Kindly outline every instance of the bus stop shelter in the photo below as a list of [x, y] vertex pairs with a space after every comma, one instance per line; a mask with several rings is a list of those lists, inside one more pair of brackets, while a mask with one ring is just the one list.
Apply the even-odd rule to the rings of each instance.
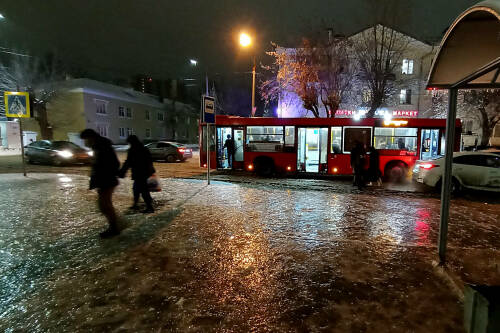
[[449, 93], [446, 134], [445, 165], [442, 184], [441, 199], [440, 229], [438, 243], [438, 251], [440, 263], [444, 264], [446, 260], [446, 251], [451, 190], [453, 149], [447, 149], [453, 146], [454, 140], [458, 89], [473, 89], [500, 88], [500, 0], [487, 0], [474, 5], [459, 15], [450, 27], [443, 38], [431, 68], [426, 88], [433, 89], [447, 89]]

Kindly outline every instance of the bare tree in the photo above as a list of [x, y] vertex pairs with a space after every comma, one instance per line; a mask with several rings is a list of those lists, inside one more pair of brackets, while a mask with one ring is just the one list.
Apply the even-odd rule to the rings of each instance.
[[[4, 91], [25, 91], [30, 93], [30, 101], [34, 116], [40, 127], [41, 135], [43, 139], [52, 139], [52, 128], [48, 120], [46, 104], [54, 98], [56, 90], [53, 84], [63, 78], [63, 67], [61, 62], [57, 60], [53, 54], [48, 54], [43, 60], [33, 57], [19, 57], [13, 58], [9, 64], [0, 64], [0, 92], [3, 96]], [[0, 104], [0, 112], [5, 113], [5, 106], [2, 98]]]
[[349, 55], [349, 41], [344, 37], [338, 36], [334, 38], [331, 32], [330, 38], [325, 42], [325, 38], [304, 38], [299, 48], [293, 49], [283, 49], [274, 45], [275, 51], [267, 53], [274, 58], [273, 66], [264, 67], [272, 75], [269, 79], [262, 82], [260, 89], [262, 98], [268, 103], [273, 100], [279, 99], [287, 103], [293, 103], [292, 96], [298, 96], [302, 102], [302, 106], [316, 117], [321, 117], [324, 113], [325, 117], [334, 117], [337, 109], [349, 90], [354, 74], [354, 67]]
[[369, 109], [365, 117], [374, 117], [376, 109], [381, 106], [392, 96], [396, 95], [396, 87], [403, 82], [397, 82], [396, 70], [400, 67], [403, 56], [412, 42], [412, 38], [383, 25], [378, 24], [361, 32], [352, 38], [355, 52], [359, 68], [358, 78], [362, 88], [368, 92], [367, 96]]
[[[457, 100], [457, 117], [465, 119], [471, 119], [475, 120], [479, 123], [482, 132], [480, 145], [487, 146], [496, 125], [500, 123], [500, 89], [476, 89], [474, 90], [459, 90]], [[432, 92], [432, 104], [430, 108], [426, 113], [431, 117], [436, 118], [446, 118], [448, 110], [448, 90], [437, 90]]]

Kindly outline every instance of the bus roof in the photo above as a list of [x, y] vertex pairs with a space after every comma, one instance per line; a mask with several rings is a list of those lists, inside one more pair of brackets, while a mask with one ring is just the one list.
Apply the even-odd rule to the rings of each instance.
[[[392, 119], [392, 123], [384, 124], [384, 119], [380, 118], [364, 118], [357, 120], [350, 118], [284, 118], [262, 117], [254, 117], [252, 118], [236, 116], [216, 115], [216, 125], [219, 126], [301, 126], [310, 127], [315, 126], [319, 127], [338, 126], [365, 126], [408, 127], [431, 128], [435, 127], [442, 128], [446, 127], [446, 119], [414, 118], [398, 118]], [[456, 127], [461, 127], [461, 123], [460, 119], [456, 119]], [[399, 121], [399, 125], [395, 124]]]

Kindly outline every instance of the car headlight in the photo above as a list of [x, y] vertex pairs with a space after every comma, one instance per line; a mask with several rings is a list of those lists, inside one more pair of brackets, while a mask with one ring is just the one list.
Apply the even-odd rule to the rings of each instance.
[[92, 156], [94, 156], [94, 152], [93, 151], [89, 151], [87, 152], [88, 156], [94, 157]]
[[69, 158], [73, 156], [73, 153], [67, 150], [62, 150], [64, 151], [58, 151], [57, 154], [62, 157], [65, 158]]

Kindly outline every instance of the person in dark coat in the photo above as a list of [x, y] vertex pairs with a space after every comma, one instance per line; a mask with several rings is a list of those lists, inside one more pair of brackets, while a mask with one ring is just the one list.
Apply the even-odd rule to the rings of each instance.
[[354, 172], [354, 186], [356, 186], [361, 190], [364, 186], [364, 172], [365, 156], [366, 152], [362, 144], [357, 140], [354, 147], [351, 151], [350, 162], [352, 168]]
[[367, 174], [368, 176], [368, 181], [371, 183], [376, 181], [377, 185], [381, 185], [381, 181], [380, 160], [380, 155], [378, 151], [375, 147], [371, 146], [368, 151], [369, 153], [369, 166]]
[[232, 165], [234, 153], [234, 141], [228, 133], [227, 138], [224, 144], [224, 148], [227, 148], [228, 162], [228, 167], [232, 169]]
[[134, 199], [132, 209], [136, 209], [138, 208], [137, 204], [141, 195], [146, 205], [146, 210], [142, 211], [145, 213], [150, 213], [154, 212], [152, 201], [147, 181], [155, 172], [153, 165], [152, 157], [150, 152], [135, 135], [130, 135], [127, 139], [127, 141], [130, 145], [127, 156], [127, 158], [122, 167], [119, 173], [120, 177], [123, 178], [129, 168], [131, 169], [133, 182], [133, 193]]
[[99, 235], [103, 238], [107, 238], [112, 237], [120, 233], [117, 222], [117, 216], [112, 203], [112, 195], [115, 188], [118, 184], [117, 176], [120, 164], [110, 140], [101, 136], [92, 129], [85, 129], [79, 136], [85, 141], [85, 145], [93, 150], [94, 155], [90, 179], [89, 189], [97, 189], [98, 195], [98, 205], [101, 213], [108, 219], [109, 228]]

